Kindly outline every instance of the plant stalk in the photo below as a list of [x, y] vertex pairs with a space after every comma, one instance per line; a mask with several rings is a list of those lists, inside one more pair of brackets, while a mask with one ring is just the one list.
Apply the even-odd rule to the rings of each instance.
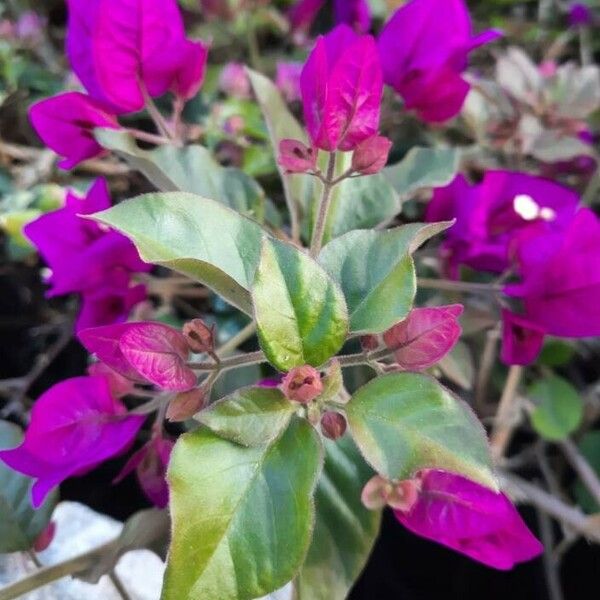
[[310, 253], [311, 257], [316, 258], [319, 254], [322, 247], [328, 213], [331, 201], [331, 193], [334, 186], [334, 178], [336, 162], [336, 152], [331, 152], [329, 158], [326, 175], [323, 181], [323, 189], [321, 198], [319, 204], [317, 218], [315, 223], [311, 242]]

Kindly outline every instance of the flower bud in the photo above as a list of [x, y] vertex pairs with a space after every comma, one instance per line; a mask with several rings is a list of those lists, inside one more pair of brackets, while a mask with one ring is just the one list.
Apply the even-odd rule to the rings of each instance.
[[288, 173], [303, 173], [314, 170], [316, 167], [317, 153], [314, 149], [307, 146], [298, 140], [289, 139], [285, 139], [280, 142], [279, 148], [280, 152], [278, 161], [280, 165], [284, 167]]
[[379, 475], [376, 475], [370, 479], [364, 487], [361, 496], [361, 500], [364, 506], [370, 510], [379, 510], [387, 505], [396, 510], [408, 512], [417, 501], [419, 497], [421, 486], [420, 480], [415, 479], [399, 481], [391, 481]]
[[323, 389], [320, 373], [314, 368], [308, 365], [297, 367], [291, 370], [283, 379], [281, 388], [284, 394], [289, 399], [304, 404], [308, 403], [315, 399], [322, 393]]
[[45, 550], [49, 547], [53, 540], [55, 536], [57, 526], [55, 521], [50, 521], [43, 531], [38, 535], [33, 544], [33, 550], [36, 552], [41, 552]]
[[391, 140], [383, 136], [379, 136], [375, 135], [365, 140], [358, 145], [354, 151], [352, 158], [352, 170], [366, 176], [367, 175], [376, 174], [385, 167], [392, 144]]
[[219, 88], [228, 95], [239, 98], [249, 98], [251, 94], [251, 86], [244, 65], [240, 63], [231, 62], [226, 64], [221, 73], [219, 81]]
[[346, 419], [342, 414], [331, 411], [326, 411], [321, 418], [321, 429], [324, 436], [330, 439], [335, 440], [343, 436], [347, 427]]
[[380, 346], [380, 341], [379, 337], [375, 335], [369, 334], [370, 335], [361, 336], [360, 339], [361, 346], [364, 350], [368, 351], [375, 350]]
[[205, 388], [201, 387], [177, 394], [170, 402], [166, 412], [166, 419], [172, 422], [182, 422], [193, 417], [196, 414], [204, 407], [207, 391]]
[[214, 348], [214, 333], [215, 329], [214, 325], [210, 327], [201, 319], [193, 319], [193, 320], [185, 323], [182, 330], [184, 336], [190, 349], [194, 352], [200, 353], [212, 351]]

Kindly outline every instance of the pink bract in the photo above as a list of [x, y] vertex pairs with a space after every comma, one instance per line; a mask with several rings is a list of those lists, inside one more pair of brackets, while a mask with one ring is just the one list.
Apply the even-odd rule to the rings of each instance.
[[396, 518], [413, 533], [437, 542], [491, 567], [502, 570], [512, 569], [516, 564], [535, 558], [543, 552], [543, 546], [529, 530], [516, 509], [504, 494], [495, 492], [458, 475], [438, 470], [427, 470], [419, 474], [420, 490], [418, 498], [409, 510], [394, 510]]
[[143, 416], [128, 416], [125, 407], [111, 395], [108, 380], [103, 377], [76, 377], [62, 382], [52, 387], [37, 400], [33, 407], [30, 425], [26, 432], [24, 441], [18, 448], [0, 451], [0, 459], [12, 468], [37, 480], [32, 489], [33, 506], [39, 507], [52, 489], [69, 477], [86, 473], [105, 460], [123, 451], [130, 445], [144, 421]]
[[383, 334], [384, 341], [387, 347], [393, 350], [396, 363], [404, 370], [417, 371], [425, 370], [440, 361], [456, 344], [462, 331], [457, 319], [463, 313], [463, 306], [458, 304], [448, 306], [417, 308], [413, 309], [405, 319]]
[[361, 142], [376, 134], [379, 126], [380, 108], [383, 90], [382, 74], [375, 42], [372, 36], [355, 34], [348, 25], [340, 25], [326, 35], [319, 38], [302, 71], [300, 83], [305, 123], [313, 145], [323, 150], [332, 151], [337, 149], [345, 151], [352, 150]]
[[526, 318], [506, 310], [502, 310], [502, 344], [501, 359], [505, 364], [514, 365], [527, 365], [533, 362], [539, 354], [542, 348], [545, 335], [545, 330]]

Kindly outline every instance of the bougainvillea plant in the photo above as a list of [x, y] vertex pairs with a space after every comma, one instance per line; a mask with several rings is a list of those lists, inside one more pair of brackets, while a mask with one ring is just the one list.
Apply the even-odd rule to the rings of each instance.
[[[382, 510], [389, 506], [403, 527], [491, 567], [506, 570], [544, 551], [505, 493], [496, 467], [510, 436], [503, 421], [493, 430], [491, 453], [485, 429], [469, 405], [434, 377], [459, 347], [463, 303], [434, 298], [417, 307], [416, 294], [432, 280], [417, 278], [416, 258], [437, 244], [448, 290], [483, 290], [494, 295], [502, 325], [502, 357], [514, 378], [539, 355], [546, 337], [600, 336], [600, 314], [593, 300], [600, 290], [600, 222], [572, 189], [534, 174], [499, 168], [487, 170], [478, 182], [458, 172], [458, 154], [450, 148], [415, 149], [394, 165], [394, 142], [380, 131], [384, 85], [408, 113], [438, 127], [459, 115], [470, 92], [480, 93], [484, 84], [466, 73], [470, 52], [501, 37], [499, 30], [475, 34], [464, 0], [411, 0], [395, 11], [374, 38], [368, 2], [334, 2], [334, 28], [311, 43], [306, 41], [323, 2], [300, 1], [288, 13], [291, 29], [309, 50], [303, 65], [279, 63], [276, 84], [257, 70], [232, 62], [221, 72], [220, 88], [242, 101], [256, 100], [277, 167], [286, 210], [283, 219], [258, 183], [240, 168], [221, 166], [206, 147], [197, 144], [185, 108], [203, 86], [210, 44], [188, 39], [176, 0], [68, 0], [67, 56], [82, 88], [39, 101], [30, 108], [30, 121], [42, 140], [60, 156], [63, 170], [111, 153], [145, 176], [156, 190], [112, 204], [106, 180], [98, 178], [84, 196], [70, 190], [63, 205], [31, 221], [23, 231], [50, 269], [48, 296], [78, 293], [82, 301], [74, 331], [92, 358], [88, 374], [58, 383], [36, 399], [22, 443], [0, 451], [2, 463], [34, 480], [31, 503], [41, 509], [63, 481], [86, 473], [113, 456], [129, 453], [117, 481], [134, 473], [147, 498], [170, 519], [170, 535], [163, 600], [252, 600], [292, 583], [296, 599], [344, 599], [363, 568], [376, 539]], [[199, 283], [238, 312], [246, 327], [222, 345], [215, 324], [199, 315], [177, 328], [153, 315], [148, 299], [154, 271]], [[403, 201], [428, 188], [436, 188], [422, 222], [399, 222]], [[251, 384], [218, 393], [229, 373], [254, 368]], [[514, 102], [514, 109], [525, 112], [546, 98], [540, 73], [535, 92]], [[157, 130], [137, 129], [131, 116], [144, 110]], [[486, 275], [487, 282], [458, 281], [466, 268]], [[565, 114], [552, 131], [577, 133]], [[367, 375], [357, 390], [348, 381], [355, 372]], [[236, 348], [252, 339], [258, 349], [243, 353]], [[289, 104], [301, 101], [302, 125]], [[228, 120], [232, 136], [246, 123]], [[207, 1], [206, 12], [219, 10]]]

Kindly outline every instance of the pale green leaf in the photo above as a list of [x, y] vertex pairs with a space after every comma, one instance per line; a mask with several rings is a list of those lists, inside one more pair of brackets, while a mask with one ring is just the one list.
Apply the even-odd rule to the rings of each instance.
[[[31, 487], [33, 483], [31, 479], [13, 470], [0, 461], [0, 553], [5, 553], [30, 550], [34, 542], [48, 524], [55, 506], [58, 500], [58, 492], [54, 490], [39, 509], [35, 510], [31, 503]], [[5, 421], [0, 421], [0, 449], [7, 449], [17, 447], [22, 441], [22, 432], [17, 426]]]
[[454, 148], [433, 148], [413, 147], [402, 161], [383, 170], [383, 174], [397, 192], [403, 198], [408, 198], [419, 189], [445, 186], [450, 183], [458, 171], [459, 165], [459, 152]]
[[261, 240], [266, 232], [259, 224], [213, 200], [182, 192], [147, 194], [125, 201], [107, 210], [95, 214], [93, 218], [116, 229], [131, 239], [146, 262], [163, 265], [199, 281], [211, 288], [228, 302], [251, 315], [250, 288], [259, 259]]
[[350, 316], [350, 332], [355, 333], [380, 333], [388, 329], [405, 317], [412, 307], [416, 291], [416, 276], [411, 254], [416, 248], [430, 237], [447, 228], [449, 223], [420, 224], [416, 223], [385, 231], [363, 230], [352, 231], [330, 242], [322, 251], [318, 259], [325, 269], [340, 285], [346, 299]]
[[379, 531], [381, 511], [369, 511], [361, 504], [361, 490], [373, 473], [357, 450], [349, 435], [334, 441], [325, 440], [326, 455], [324, 468], [318, 484], [315, 496], [316, 506], [316, 519], [313, 539], [305, 562], [295, 581], [296, 600], [344, 600], [366, 563]]
[[207, 426], [216, 434], [226, 439], [245, 446], [253, 446], [265, 444], [279, 436], [287, 426], [296, 408], [290, 401], [286, 399], [281, 391], [275, 388], [250, 387], [241, 389], [211, 405], [196, 415], [195, 419]]
[[497, 486], [492, 470], [485, 431], [469, 407], [428, 375], [414, 373], [393, 373], [378, 377], [361, 388], [355, 393], [346, 407], [349, 426], [355, 441], [368, 462], [383, 476], [390, 479], [409, 479], [416, 471], [427, 468], [437, 468], [461, 474], [492, 488]]
[[287, 371], [296, 366], [307, 364], [318, 366], [337, 353], [345, 341], [348, 329], [347, 309], [342, 292], [321, 266], [304, 252], [293, 246], [276, 240], [264, 239], [261, 259], [257, 270], [252, 293], [259, 340], [262, 348], [271, 364], [280, 370]]
[[168, 476], [170, 487], [173, 534], [161, 600], [250, 600], [267, 594], [281, 587], [295, 577], [304, 560], [310, 543], [314, 519], [313, 492], [322, 466], [322, 447], [317, 433], [306, 421], [294, 419], [285, 433], [270, 444], [254, 447], [245, 447], [226, 441], [205, 429], [181, 436], [173, 451]]

